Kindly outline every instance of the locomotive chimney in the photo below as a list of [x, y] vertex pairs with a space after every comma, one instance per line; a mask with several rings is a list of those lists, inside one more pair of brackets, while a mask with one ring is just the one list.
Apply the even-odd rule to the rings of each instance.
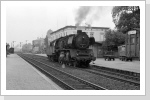
[[83, 31], [81, 30], [77, 30], [77, 33], [81, 33]]

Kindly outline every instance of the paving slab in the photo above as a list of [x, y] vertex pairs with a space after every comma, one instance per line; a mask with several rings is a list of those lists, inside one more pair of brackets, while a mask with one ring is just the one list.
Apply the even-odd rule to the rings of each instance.
[[17, 55], [15, 54], [10, 54], [12, 55], [8, 55], [8, 57], [6, 59], [6, 89], [9, 90], [62, 90], [62, 88], [61, 88], [56, 84], [44, 75], [41, 73], [31, 65], [27, 62]]

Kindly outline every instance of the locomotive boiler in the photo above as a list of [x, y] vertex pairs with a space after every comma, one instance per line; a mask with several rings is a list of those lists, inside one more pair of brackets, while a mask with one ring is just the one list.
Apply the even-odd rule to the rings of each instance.
[[94, 37], [87, 37], [89, 36], [85, 33], [87, 32], [82, 32], [81, 30], [77, 30], [77, 34], [73, 34], [63, 37], [61, 37], [49, 43], [48, 42], [48, 35], [45, 39], [46, 47], [46, 53], [49, 59], [53, 61], [58, 61], [59, 63], [63, 63], [67, 64], [71, 66], [78, 67], [88, 67], [90, 62], [93, 61], [95, 61], [96, 57], [94, 57], [94, 54], [92, 49], [89, 49], [89, 46], [94, 44], [95, 42], [95, 41]]

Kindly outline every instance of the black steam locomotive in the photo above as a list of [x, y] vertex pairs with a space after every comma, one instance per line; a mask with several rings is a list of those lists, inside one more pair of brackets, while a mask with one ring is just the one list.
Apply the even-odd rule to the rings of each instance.
[[88, 67], [90, 62], [96, 60], [96, 57], [94, 57], [94, 54], [92, 49], [89, 49], [89, 46], [94, 44], [95, 42], [95, 41], [94, 37], [87, 37], [89, 36], [85, 33], [87, 32], [82, 32], [81, 30], [77, 30], [77, 34], [73, 34], [63, 37], [57, 39], [49, 43], [48, 42], [48, 37], [47, 35], [45, 39], [46, 47], [46, 53], [48, 57], [51, 61], [58, 61], [60, 63], [68, 64], [68, 65], [76, 67]]

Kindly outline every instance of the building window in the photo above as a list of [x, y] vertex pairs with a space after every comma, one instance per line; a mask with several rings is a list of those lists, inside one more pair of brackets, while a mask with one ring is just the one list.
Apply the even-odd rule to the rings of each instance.
[[138, 39], [139, 39], [138, 35], [136, 41], [138, 45], [139, 41]]
[[63, 32], [63, 36], [65, 36], [65, 32]]
[[127, 43], [130, 44], [131, 44], [130, 40], [130, 36], [129, 34]]
[[73, 31], [73, 34], [77, 34], [77, 32], [75, 31]]
[[94, 33], [95, 32], [90, 32], [90, 37], [93, 37]]
[[101, 34], [100, 37], [101, 35], [101, 41], [104, 41], [104, 35]]

